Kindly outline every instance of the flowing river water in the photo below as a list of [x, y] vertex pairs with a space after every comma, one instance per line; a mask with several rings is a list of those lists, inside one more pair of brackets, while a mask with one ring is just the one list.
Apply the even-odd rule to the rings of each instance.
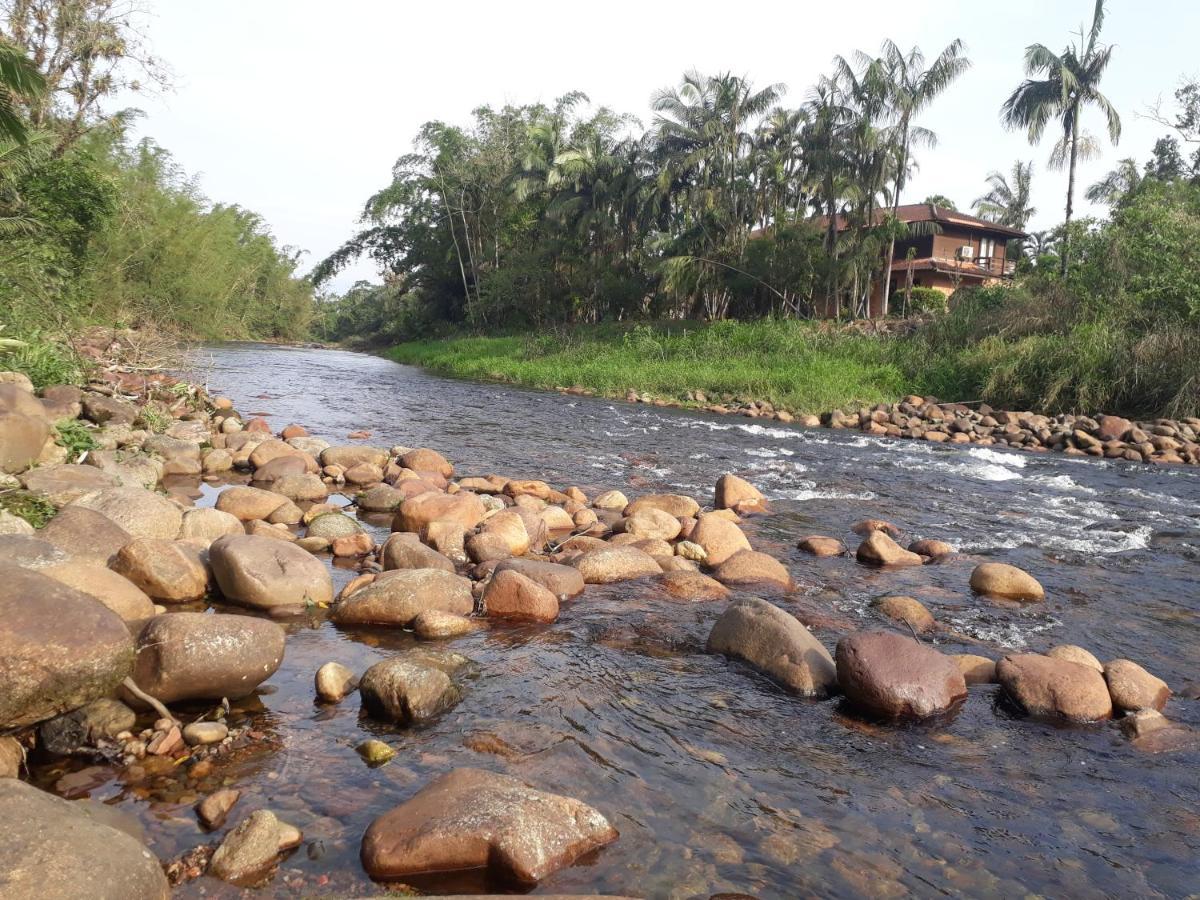
[[[1015, 717], [990, 686], [975, 687], [954, 718], [931, 725], [887, 725], [858, 720], [837, 701], [797, 700], [743, 666], [703, 653], [706, 636], [724, 603], [673, 603], [648, 582], [587, 589], [551, 626], [497, 626], [450, 643], [476, 663], [462, 703], [427, 727], [398, 729], [364, 719], [354, 695], [333, 708], [313, 704], [312, 676], [319, 664], [335, 659], [357, 671], [414, 642], [410, 634], [383, 629], [339, 630], [321, 614], [289, 621], [285, 662], [255, 697], [234, 705], [262, 737], [199, 783], [184, 774], [63, 766], [39, 773], [45, 786], [107, 804], [136, 817], [153, 852], [168, 860], [207, 840], [190, 808], [198, 796], [228, 783], [244, 789], [231, 820], [268, 806], [305, 832], [305, 844], [282, 863], [264, 896], [365, 896], [377, 892], [357, 861], [360, 836], [371, 821], [453, 766], [496, 769], [597, 806], [621, 832], [619, 841], [545, 880], [534, 893], [615, 893], [646, 897], [704, 897], [723, 892], [761, 897], [936, 896], [1185, 897], [1200, 890], [1200, 754], [1193, 748], [1152, 755], [1131, 745], [1115, 724], [1065, 728]], [[940, 650], [990, 655], [1075, 642], [1103, 659], [1130, 657], [1167, 681], [1176, 692], [1164, 712], [1173, 720], [1200, 730], [1200, 471], [931, 444], [448, 380], [375, 357], [345, 352], [231, 344], [198, 352], [195, 373], [245, 413], [267, 413], [275, 430], [294, 421], [336, 444], [365, 428], [373, 445], [429, 446], [446, 453], [462, 475], [496, 473], [597, 490], [683, 492], [709, 503], [715, 478], [728, 471], [744, 475], [774, 500], [774, 514], [746, 524], [755, 546], [785, 560], [801, 588], [780, 602], [831, 648], [848, 630], [881, 624], [869, 602], [887, 592], [914, 595], [956, 636], [936, 638]], [[850, 558], [814, 559], [794, 549], [797, 538], [814, 532], [852, 540], [848, 526], [868, 516], [889, 519], [911, 537], [946, 539], [963, 555], [915, 569], [869, 570]], [[1007, 607], [972, 596], [968, 573], [983, 558], [1019, 564], [1044, 582], [1046, 603]], [[389, 741], [400, 754], [380, 769], [366, 767], [353, 748], [370, 735]], [[471, 893], [489, 887], [474, 875], [423, 881], [422, 890]], [[240, 891], [206, 877], [180, 887], [182, 896], [236, 896]], [[387, 519], [367, 525], [382, 541]], [[334, 568], [338, 587], [355, 573]]]

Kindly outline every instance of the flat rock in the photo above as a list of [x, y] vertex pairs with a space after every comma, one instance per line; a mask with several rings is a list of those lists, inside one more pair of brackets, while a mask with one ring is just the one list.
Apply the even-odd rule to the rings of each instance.
[[820, 558], [840, 556], [846, 552], [845, 544], [836, 538], [818, 535], [809, 535], [798, 542], [798, 548], [812, 555]]
[[174, 539], [178, 536], [182, 522], [183, 511], [179, 506], [162, 496], [140, 487], [118, 487], [87, 494], [72, 502], [67, 508], [78, 506], [101, 513], [134, 537]]
[[925, 718], [947, 712], [967, 695], [966, 681], [955, 660], [908, 636], [893, 632], [855, 632], [839, 640], [835, 654], [838, 681], [848, 701], [865, 714], [886, 718]]
[[419, 874], [485, 868], [490, 876], [509, 884], [532, 886], [582, 856], [617, 839], [618, 834], [600, 812], [577, 800], [536, 790], [513, 777], [465, 767], [451, 771], [420, 790], [414, 797], [372, 822], [364, 836], [361, 851], [362, 864], [371, 877], [380, 880], [395, 880]]
[[770, 588], [786, 591], [792, 589], [793, 583], [789, 570], [781, 563], [767, 554], [752, 550], [742, 550], [730, 556], [718, 566], [713, 573], [716, 580], [727, 586], [745, 588]]
[[42, 900], [147, 900], [168, 900], [170, 887], [157, 858], [134, 837], [96, 819], [85, 806], [60, 799], [15, 779], [0, 779], [0, 896], [7, 898], [38, 898]]
[[248, 534], [220, 537], [209, 547], [209, 561], [217, 583], [223, 595], [234, 603], [275, 614], [285, 614], [301, 612], [311, 605], [321, 606], [331, 604], [334, 594], [331, 575], [325, 565], [305, 550], [289, 542], [261, 536]]
[[410, 532], [395, 532], [385, 541], [380, 554], [380, 562], [385, 570], [414, 569], [438, 569], [452, 574], [456, 571], [454, 563], [449, 558], [421, 542], [417, 535]]
[[89, 465], [62, 464], [36, 467], [22, 474], [20, 481], [27, 490], [44, 496], [57, 507], [62, 507], [86, 494], [119, 486], [119, 480], [114, 476]]
[[432, 522], [440, 520], [454, 521], [468, 531], [479, 525], [486, 512], [483, 502], [477, 495], [464, 491], [454, 494], [448, 494], [430, 491], [410, 497], [403, 502], [398, 509], [391, 530], [420, 533]]
[[133, 641], [123, 620], [95, 599], [38, 572], [0, 563], [0, 685], [0, 728], [23, 727], [61, 714], [110, 694], [129, 672], [133, 661]]
[[589, 551], [571, 561], [571, 565], [577, 569], [587, 584], [606, 584], [661, 574], [661, 568], [652, 556], [633, 546], [614, 546]]
[[106, 567], [112, 557], [126, 544], [134, 538], [131, 534], [107, 516], [92, 509], [76, 505], [69, 505], [63, 509], [38, 532], [38, 536], [60, 548], [69, 556], [77, 560], [86, 560]]
[[419, 639], [426, 640], [444, 639], [461, 636], [483, 628], [481, 621], [461, 615], [431, 609], [422, 611], [413, 620], [411, 624], [414, 633]]
[[165, 703], [196, 699], [218, 700], [222, 698], [237, 699], [248, 695], [277, 670], [283, 658], [285, 637], [282, 627], [269, 620], [242, 615], [191, 613], [171, 613], [155, 617], [143, 629], [138, 639], [134, 681], [141, 689]]
[[342, 600], [334, 607], [331, 618], [338, 624], [365, 624], [407, 626], [420, 612], [430, 609], [465, 615], [475, 610], [470, 580], [440, 569], [401, 569], [382, 573], [373, 581]]
[[68, 561], [67, 555], [60, 549], [51, 543], [33, 535], [17, 535], [0, 535], [0, 560], [7, 564], [31, 570], [40, 570], [61, 565]]
[[708, 638], [706, 652], [736, 657], [746, 662], [792, 692], [808, 697], [823, 697], [836, 690], [837, 678], [833, 660], [826, 648], [794, 617], [778, 607], [758, 598], [744, 598], [732, 602], [715, 624]]
[[665, 571], [658, 581], [668, 595], [676, 599], [692, 601], [709, 601], [725, 599], [729, 596], [730, 590], [715, 579], [696, 571], [683, 570]]
[[585, 591], [585, 583], [582, 575], [578, 569], [574, 567], [546, 561], [526, 558], [512, 558], [498, 562], [494, 568], [494, 572], [515, 571], [531, 579], [551, 591], [561, 601], [577, 597]]
[[287, 502], [287, 498], [272, 491], [246, 486], [233, 486], [224, 488], [218, 496], [215, 505], [217, 509], [230, 514], [244, 522], [258, 519], [267, 520]]

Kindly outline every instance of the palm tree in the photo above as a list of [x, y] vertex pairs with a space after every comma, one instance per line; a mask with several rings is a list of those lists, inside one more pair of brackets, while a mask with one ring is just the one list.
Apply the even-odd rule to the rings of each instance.
[[1088, 188], [1084, 194], [1089, 202], [1111, 206], [1116, 205], [1120, 200], [1139, 186], [1143, 177], [1134, 158], [1126, 158], [1118, 161], [1117, 167], [1108, 173], [1099, 181]]
[[993, 171], [987, 176], [988, 192], [975, 200], [972, 205], [980, 216], [1007, 227], [1023, 230], [1036, 211], [1031, 202], [1031, 187], [1033, 162], [1024, 163], [1018, 160], [1012, 166], [1010, 179], [999, 171]]
[[0, 39], [0, 139], [23, 145], [27, 138], [27, 127], [19, 111], [21, 101], [39, 97], [45, 93], [45, 80], [33, 63], [21, 49]]
[[[965, 47], [961, 40], [955, 38], [927, 68], [926, 59], [919, 47], [914, 47], [905, 55], [892, 40], [886, 40], [881, 49], [880, 72], [896, 122], [895, 150], [896, 154], [895, 185], [892, 195], [892, 216], [896, 216], [910, 165], [910, 157], [914, 139], [932, 145], [937, 139], [931, 131], [915, 128], [913, 119], [970, 67], [970, 61], [963, 55]], [[888, 244], [881, 314], [887, 316], [890, 292], [890, 266], [894, 248], [894, 237]]]
[[1061, 54], [1056, 54], [1040, 43], [1027, 46], [1025, 56], [1026, 79], [1014, 91], [1001, 108], [1002, 121], [1010, 128], [1026, 128], [1030, 144], [1038, 144], [1051, 120], [1056, 120], [1063, 132], [1051, 155], [1051, 166], [1069, 168], [1060, 272], [1065, 276], [1069, 262], [1071, 220], [1078, 157], [1095, 153], [1095, 142], [1081, 130], [1080, 119], [1085, 105], [1095, 105], [1106, 115], [1109, 136], [1114, 146], [1119, 142], [1122, 124], [1116, 109], [1099, 90], [1099, 84], [1112, 55], [1113, 45], [1100, 45], [1098, 41], [1105, 15], [1104, 0], [1096, 0], [1093, 21], [1082, 47], [1072, 44], [1067, 46]]

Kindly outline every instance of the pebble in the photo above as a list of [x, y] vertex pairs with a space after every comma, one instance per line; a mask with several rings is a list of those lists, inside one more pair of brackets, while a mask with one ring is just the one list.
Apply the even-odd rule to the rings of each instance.
[[183, 738], [190, 746], [214, 744], [218, 743], [225, 739], [229, 733], [228, 726], [220, 722], [197, 722], [187, 725], [183, 730]]

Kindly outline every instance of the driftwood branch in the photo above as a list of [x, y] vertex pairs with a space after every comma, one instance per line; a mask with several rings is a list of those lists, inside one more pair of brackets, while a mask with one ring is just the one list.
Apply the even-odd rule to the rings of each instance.
[[131, 677], [126, 677], [123, 681], [123, 686], [131, 694], [138, 699], [152, 707], [158, 714], [160, 718], [164, 718], [169, 720], [178, 725], [180, 724], [179, 720], [171, 714], [169, 710], [159, 700], [140, 689], [136, 684]]

